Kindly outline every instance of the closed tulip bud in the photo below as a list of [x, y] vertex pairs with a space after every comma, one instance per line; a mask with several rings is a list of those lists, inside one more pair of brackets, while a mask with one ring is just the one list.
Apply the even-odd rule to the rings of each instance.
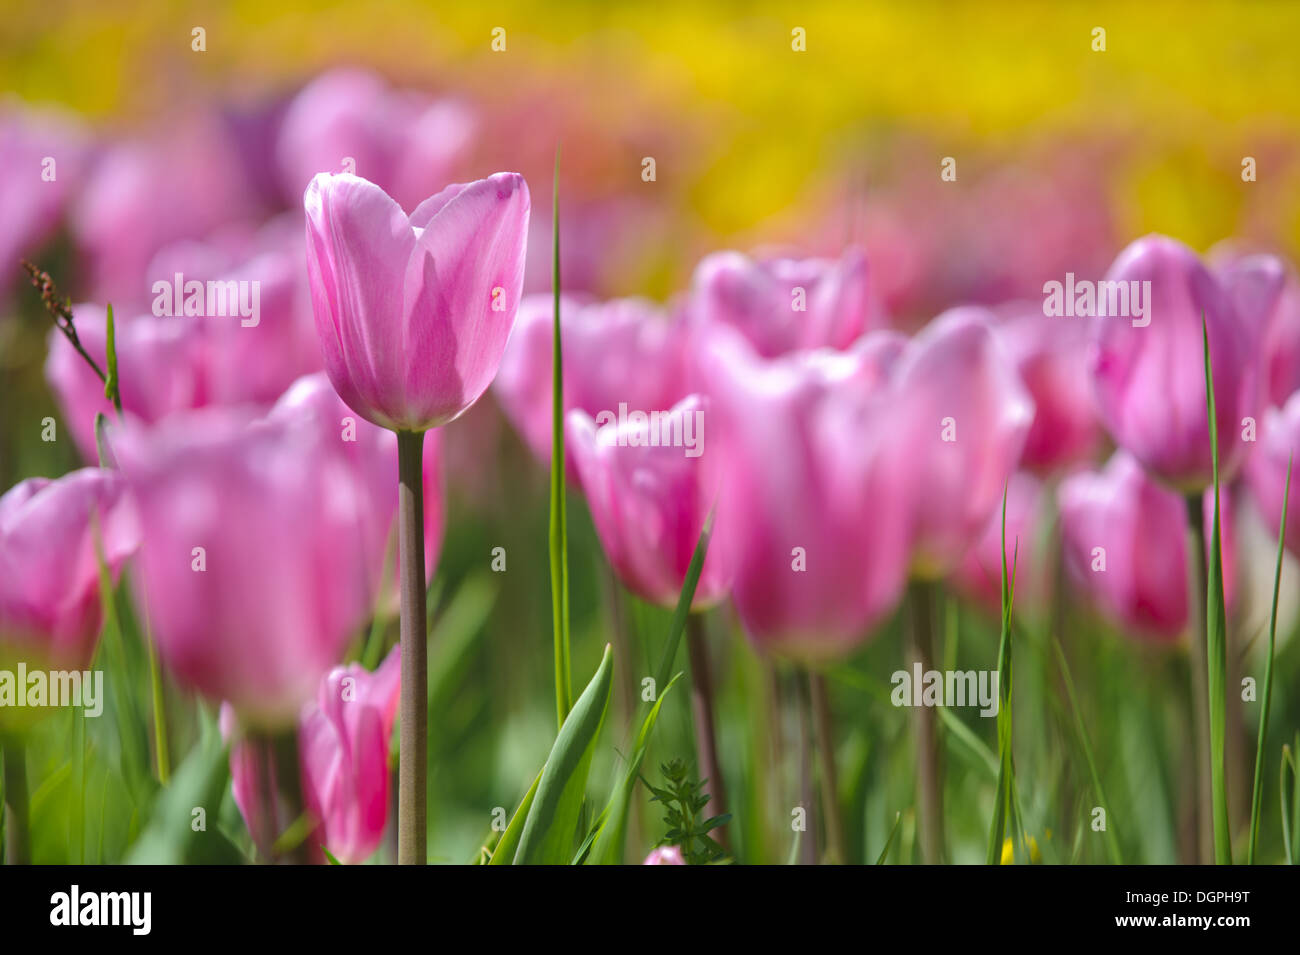
[[[646, 600], [665, 606], [675, 606], [700, 534], [716, 497], [719, 472], [706, 464], [706, 424], [709, 419], [708, 400], [692, 394], [666, 412], [633, 412], [629, 421], [620, 421], [611, 411], [596, 420], [581, 410], [570, 411], [566, 424], [568, 443], [601, 543], [618, 576], [631, 591]], [[730, 584], [730, 558], [723, 543], [710, 547], [694, 596], [693, 608], [705, 608], [724, 598]]]
[[1221, 481], [1229, 482], [1243, 459], [1247, 445], [1241, 440], [1242, 418], [1256, 414], [1256, 366], [1254, 322], [1242, 316], [1227, 289], [1186, 245], [1162, 236], [1149, 236], [1132, 243], [1118, 257], [1105, 278], [1125, 290], [1131, 315], [1097, 315], [1092, 318], [1091, 364], [1100, 416], [1114, 439], [1153, 474], [1184, 494], [1203, 491], [1212, 481], [1212, 462], [1206, 391], [1202, 315], [1212, 361]]
[[905, 579], [908, 551], [909, 490], [885, 431], [890, 409], [883, 390], [884, 370], [873, 362], [885, 362], [896, 350], [891, 341], [864, 345], [849, 352], [799, 352], [774, 361], [763, 361], [737, 333], [724, 330], [711, 335], [701, 358], [701, 380], [711, 382], [710, 398], [718, 421], [711, 447], [722, 446], [722, 481], [715, 538], [735, 557], [733, 600], [749, 636], [762, 650], [807, 661], [838, 657], [870, 637], [872, 627], [897, 604]]
[[[308, 840], [312, 860], [324, 862], [320, 845], [343, 864], [361, 864], [377, 850], [387, 826], [390, 808], [389, 750], [400, 696], [400, 647], [395, 647], [377, 670], [371, 673], [357, 664], [335, 667], [321, 680], [316, 700], [303, 706], [298, 722], [299, 772], [306, 813], [316, 822], [316, 830]], [[238, 720], [232, 707], [224, 705], [220, 716], [223, 735], [232, 740], [230, 759], [233, 796], [250, 831], [257, 840], [263, 833], [284, 831], [291, 822], [284, 807], [276, 805], [268, 827], [266, 792], [264, 774], [278, 772], [262, 741], [238, 737]]]
[[940, 315], [916, 336], [894, 370], [891, 391], [892, 452], [898, 467], [907, 472], [908, 500], [912, 501], [913, 573], [924, 578], [938, 577], [952, 569], [983, 533], [1001, 504], [1003, 489], [1019, 461], [1034, 414], [1034, 404], [1009, 358], [991, 332], [992, 314], [981, 308], [960, 308]]
[[1187, 523], [1185, 502], [1175, 493], [1149, 477], [1133, 456], [1121, 450], [1115, 454], [1102, 472], [1082, 472], [1064, 480], [1058, 491], [1065, 564], [1074, 584], [1113, 623], [1131, 635], [1160, 642], [1177, 641], [1187, 625], [1188, 603]]
[[356, 176], [319, 174], [308, 185], [304, 199], [307, 218], [308, 264], [314, 310], [327, 374], [343, 400], [366, 420], [394, 431], [422, 431], [451, 421], [470, 407], [490, 384], [500, 362], [520, 300], [530, 199], [524, 179], [516, 173], [500, 173], [470, 184], [452, 185], [420, 204], [409, 217], [378, 186]]

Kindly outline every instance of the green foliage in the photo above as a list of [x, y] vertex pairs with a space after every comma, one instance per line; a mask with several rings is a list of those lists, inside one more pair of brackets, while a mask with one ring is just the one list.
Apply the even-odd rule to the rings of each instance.
[[662, 820], [670, 827], [657, 845], [672, 845], [680, 848], [684, 861], [690, 865], [710, 864], [722, 860], [726, 855], [725, 849], [709, 835], [711, 831], [727, 823], [731, 818], [730, 814], [701, 819], [701, 813], [710, 800], [710, 796], [702, 792], [705, 780], [697, 780], [690, 775], [684, 762], [675, 759], [659, 767], [666, 784], [658, 788], [641, 777], [653, 794], [652, 800], [663, 805], [666, 813]]

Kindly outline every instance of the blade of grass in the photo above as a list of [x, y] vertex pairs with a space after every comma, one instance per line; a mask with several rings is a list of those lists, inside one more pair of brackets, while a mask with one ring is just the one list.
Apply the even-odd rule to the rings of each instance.
[[[1300, 732], [1296, 733], [1295, 740], [1295, 748], [1283, 743], [1279, 776], [1279, 799], [1284, 852], [1288, 863], [1292, 865], [1300, 864], [1300, 844], [1293, 842], [1294, 827], [1292, 822], [1300, 820], [1300, 771], [1297, 767], [1295, 754], [1300, 751]], [[1288, 769], [1292, 780], [1292, 800], [1294, 804], [1288, 812], [1287, 784]]]
[[1217, 419], [1207, 323], [1203, 312], [1202, 321], [1205, 378], [1213, 478], [1214, 504], [1208, 567], [1205, 612], [1212, 796], [1215, 862], [1222, 865], [1231, 864], [1231, 839], [1227, 801], [1225, 754], [1226, 720], [1226, 624], [1221, 545]]
[[1279, 531], [1278, 549], [1268, 637], [1268, 647], [1257, 742], [1257, 755], [1254, 775], [1248, 856], [1248, 864], [1255, 865], [1256, 857], [1262, 795], [1262, 782], [1265, 745], [1269, 715], [1273, 677], [1277, 615], [1289, 499], [1290, 482], [1294, 455], [1289, 459]]
[[[1011, 621], [1014, 592], [1014, 569], [1009, 577], [1005, 551], [1006, 529], [1006, 486], [1004, 485], [1001, 519], [1001, 629], [998, 662], [999, 684], [999, 705], [997, 725], [999, 768], [995, 809], [988, 840], [986, 859], [987, 865], [996, 865], [1000, 862], [1008, 814], [1015, 816], [1015, 802], [1012, 798], [1014, 779], [1011, 755], [1011, 732], [1012, 632]], [[1019, 832], [1021, 826], [1015, 818], [1011, 821]]]
[[565, 502], [565, 457], [563, 423], [563, 393], [560, 297], [561, 292], [558, 200], [560, 149], [557, 145], [553, 185], [553, 240], [552, 273], [554, 302], [552, 408], [552, 448], [550, 486], [549, 546], [553, 618], [553, 630], [558, 726], [562, 729], [572, 705], [567, 537]]
[[883, 865], [886, 860], [896, 838], [899, 828], [902, 816], [902, 812], [896, 812], [896, 818], [886, 842], [881, 852], [876, 861], [875, 865]]

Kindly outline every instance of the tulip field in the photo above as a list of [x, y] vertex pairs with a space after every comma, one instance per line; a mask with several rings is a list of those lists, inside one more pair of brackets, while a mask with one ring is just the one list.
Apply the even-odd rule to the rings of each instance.
[[[155, 0], [124, 0], [101, 8], [17, 11], [0, 44], [0, 758], [4, 865], [938, 865], [1275, 865], [1300, 863], [1300, 237], [1300, 111], [1294, 50], [1300, 11], [1283, 5], [789, 4], [548, 5], [512, 0], [481, 11], [424, 4], [208, 5], [182, 11]], [[50, 926], [109, 924], [74, 879], [51, 899]]]

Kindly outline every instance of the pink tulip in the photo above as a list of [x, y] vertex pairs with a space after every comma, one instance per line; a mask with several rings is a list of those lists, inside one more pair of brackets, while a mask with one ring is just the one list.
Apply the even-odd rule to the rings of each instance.
[[1252, 331], [1258, 322], [1242, 316], [1225, 286], [1206, 269], [1194, 252], [1179, 242], [1160, 236], [1148, 236], [1129, 245], [1111, 267], [1107, 281], [1151, 284], [1145, 317], [1094, 316], [1091, 361], [1100, 416], [1115, 440], [1156, 476], [1183, 492], [1201, 491], [1213, 481], [1205, 384], [1202, 318], [1204, 313], [1213, 367], [1221, 479], [1229, 482], [1243, 459], [1246, 445], [1241, 439], [1244, 417], [1256, 415], [1256, 361]]
[[57, 669], [83, 669], [91, 663], [101, 622], [101, 600], [97, 548], [113, 576], [138, 545], [138, 528], [119, 473], [88, 467], [56, 479], [28, 478], [0, 496], [0, 659], [20, 659]]
[[230, 700], [246, 723], [271, 729], [291, 722], [324, 673], [334, 664], [366, 615], [367, 572], [362, 524], [366, 513], [352, 477], [337, 451], [323, 445], [314, 431], [273, 421], [250, 424], [236, 411], [210, 410], [171, 418], [149, 431], [130, 426], [114, 437], [114, 448], [138, 506], [143, 541], [135, 580], [163, 661], [185, 682], [211, 698]]
[[[642, 299], [622, 299], [596, 304], [565, 296], [561, 303], [561, 329], [563, 353], [563, 399], [565, 411], [580, 410], [593, 417], [604, 411], [618, 412], [620, 404], [645, 412], [668, 410], [685, 395], [683, 338], [679, 319], [670, 319], [660, 308]], [[528, 295], [524, 299], [492, 389], [509, 418], [539, 460], [549, 465], [552, 439], [553, 296]]]
[[1296, 390], [1300, 390], [1300, 281], [1293, 270], [1277, 256], [1259, 254], [1235, 257], [1221, 264], [1217, 273], [1244, 320], [1255, 323], [1256, 347], [1260, 360], [1260, 402], [1280, 408]]
[[982, 534], [1000, 506], [1003, 489], [1018, 463], [1034, 414], [1034, 403], [991, 331], [992, 314], [981, 308], [960, 308], [944, 313], [924, 328], [910, 344], [893, 373], [891, 387], [892, 454], [897, 466], [907, 472], [908, 500], [912, 501], [913, 572], [923, 578], [939, 577], [953, 567]]
[[897, 350], [896, 335], [877, 332], [852, 352], [801, 352], [766, 362], [734, 330], [715, 329], [701, 353], [701, 381], [707, 381], [718, 426], [712, 429], [710, 460], [720, 459], [724, 468], [714, 542], [735, 556], [734, 603], [751, 639], [765, 651], [811, 661], [839, 656], [869, 637], [872, 626], [893, 608], [901, 594], [907, 566], [909, 493], [888, 436], [887, 419], [893, 412], [884, 396], [885, 368]]
[[466, 105], [450, 100], [436, 100], [417, 92], [392, 90], [376, 75], [356, 69], [337, 69], [322, 74], [302, 89], [285, 109], [276, 150], [284, 194], [297, 198], [317, 173], [354, 173], [378, 185], [404, 208], [412, 208], [450, 180], [467, 157], [475, 135], [476, 120]]
[[423, 431], [455, 419], [477, 400], [495, 375], [519, 304], [529, 209], [528, 188], [519, 174], [501, 173], [471, 184], [451, 186], [421, 204], [410, 217], [378, 187], [352, 175], [317, 175], [306, 190], [308, 265], [316, 320], [327, 372], [344, 402], [368, 420], [391, 430]]
[[[1014, 574], [1014, 606], [1022, 611], [1043, 606], [1050, 586], [1051, 558], [1042, 535], [1044, 495], [1042, 481], [1027, 472], [1019, 471], [1011, 476], [1007, 489], [1005, 532], [1005, 558], [1008, 577]], [[1002, 511], [1000, 503], [982, 536], [959, 563], [954, 573], [954, 582], [958, 588], [994, 612], [1000, 612], [1003, 565], [1003, 530]]]
[[[707, 400], [692, 394], [665, 412], [636, 412], [626, 424], [613, 416], [596, 420], [580, 409], [570, 412], [566, 422], [567, 439], [601, 543], [618, 576], [631, 591], [647, 601], [670, 607], [676, 604], [701, 531], [716, 498], [719, 471], [706, 468], [706, 427], [709, 417]], [[710, 546], [692, 604], [696, 610], [723, 600], [730, 585], [730, 558], [723, 545]]]
[[774, 357], [794, 350], [826, 346], [844, 350], [864, 332], [881, 324], [866, 258], [860, 250], [850, 246], [840, 260], [772, 258], [754, 260], [734, 251], [708, 255], [696, 269], [691, 313], [699, 323], [728, 325], [742, 331], [762, 357]]
[[[321, 680], [316, 701], [303, 706], [298, 723], [299, 765], [305, 808], [317, 822], [316, 832], [308, 838], [309, 856], [323, 862], [320, 844], [343, 864], [361, 864], [377, 850], [386, 829], [390, 805], [389, 749], [400, 695], [400, 648], [395, 647], [381, 666], [372, 673], [355, 664], [336, 667]], [[237, 805], [255, 839], [271, 829], [282, 832], [292, 821], [278, 804], [268, 827], [264, 779], [269, 766], [263, 746], [254, 740], [236, 739], [231, 748], [232, 787]], [[230, 738], [237, 734], [237, 719], [231, 706], [223, 706], [221, 718], [223, 734]]]
[[1265, 413], [1260, 432], [1258, 446], [1247, 462], [1246, 474], [1251, 493], [1270, 533], [1276, 537], [1280, 524], [1284, 497], [1287, 493], [1287, 466], [1293, 456], [1297, 459], [1291, 472], [1285, 546], [1294, 554], [1300, 555], [1300, 391], [1296, 391], [1281, 409], [1270, 408]]
[[1034, 404], [1035, 412], [1022, 455], [1021, 466], [1041, 474], [1048, 474], [1091, 461], [1100, 443], [1102, 429], [1094, 407], [1092, 382], [1087, 363], [1088, 330], [1085, 324], [1072, 319], [1046, 317], [1039, 305], [1019, 307], [1001, 317], [994, 331], [1016, 368]]
[[1179, 495], [1152, 480], [1131, 455], [1121, 450], [1114, 455], [1103, 471], [1078, 473], [1063, 482], [1058, 491], [1065, 564], [1075, 585], [1095, 603], [1100, 611], [1119, 627], [1140, 637], [1161, 642], [1177, 641], [1187, 624], [1188, 604], [1187, 522], [1185, 505]]
[[678, 846], [662, 846], [651, 851], [644, 860], [643, 865], [687, 865]]
[[[387, 567], [388, 592], [383, 597], [384, 609], [391, 612], [397, 604], [396, 539], [397, 436], [364, 420], [358, 420], [334, 390], [324, 372], [304, 377], [292, 385], [271, 411], [269, 418], [295, 428], [311, 428], [322, 446], [336, 451], [346, 460], [361, 510], [361, 531], [371, 593], [376, 597]], [[431, 580], [436, 569], [443, 524], [440, 432], [427, 434], [423, 443], [424, 563], [427, 580]]]

